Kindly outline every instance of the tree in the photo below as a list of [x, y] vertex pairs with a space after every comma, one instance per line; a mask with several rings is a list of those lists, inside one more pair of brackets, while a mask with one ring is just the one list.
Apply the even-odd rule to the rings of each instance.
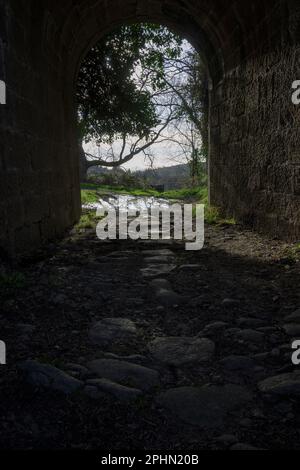
[[206, 69], [198, 53], [194, 50], [185, 46], [182, 51], [180, 57], [166, 58], [164, 62], [164, 72], [161, 77], [161, 87], [160, 94], [165, 97], [165, 106], [170, 101], [172, 101], [176, 116], [175, 120], [171, 123], [168, 129], [168, 135], [164, 136], [166, 140], [178, 146], [178, 151], [176, 155], [181, 161], [184, 156], [190, 166], [192, 179], [195, 184], [203, 177], [203, 171], [205, 160], [207, 163], [208, 151], [208, 81]]
[[[164, 86], [163, 80], [165, 58], [174, 59], [180, 55], [182, 40], [174, 33], [163, 27], [149, 24], [124, 26], [111, 34], [98, 44], [87, 54], [79, 73], [77, 95], [80, 136], [81, 142], [87, 143], [93, 141], [97, 143], [99, 149], [106, 148], [105, 154], [88, 154], [86, 160], [86, 156], [81, 149], [81, 159], [83, 170], [96, 165], [115, 167], [125, 163], [140, 153], [144, 153], [154, 144], [158, 142], [162, 133], [174, 118], [175, 108], [170, 102], [167, 106], [159, 107], [158, 99]], [[115, 141], [119, 142], [118, 152], [112, 147]]]
[[184, 137], [184, 146], [189, 141], [193, 155], [195, 148], [195, 143], [197, 143], [198, 149], [203, 159], [207, 160], [208, 154], [208, 77], [206, 68], [199, 54], [194, 49], [188, 49], [182, 56], [166, 60], [164, 80], [165, 82], [165, 93], [174, 94], [177, 98], [177, 109], [178, 119], [176, 127], [176, 131]]

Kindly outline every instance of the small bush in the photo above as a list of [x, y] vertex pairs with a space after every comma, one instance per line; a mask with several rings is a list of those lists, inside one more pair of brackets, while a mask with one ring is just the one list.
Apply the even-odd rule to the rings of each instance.
[[94, 229], [97, 223], [100, 219], [96, 214], [95, 210], [91, 210], [89, 211], [85, 211], [82, 215], [77, 225], [74, 226], [75, 230], [77, 230]]
[[219, 209], [213, 206], [207, 205], [205, 209], [205, 220], [207, 224], [212, 225], [224, 225], [222, 226], [236, 225], [236, 220], [233, 218], [223, 218], [220, 214]]

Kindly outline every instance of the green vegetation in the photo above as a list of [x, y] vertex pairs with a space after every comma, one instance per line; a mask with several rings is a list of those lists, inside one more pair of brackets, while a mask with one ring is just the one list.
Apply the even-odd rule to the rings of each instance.
[[[82, 184], [81, 187], [82, 200], [85, 205], [84, 201], [89, 199], [89, 202], [97, 202], [101, 196], [109, 193], [126, 194], [139, 197], [148, 196], [153, 196], [158, 197], [162, 194], [157, 191], [150, 189], [140, 189], [138, 188], [134, 189], [130, 188], [120, 185], [121, 186], [100, 185], [88, 183], [86, 184]], [[97, 200], [92, 201], [93, 196]]]
[[145, 197], [150, 196], [164, 198], [174, 200], [192, 200], [197, 201], [199, 200], [207, 202], [207, 188], [187, 188], [162, 192], [157, 191], [153, 189], [129, 188], [122, 186], [97, 185], [95, 184], [87, 183], [81, 185], [81, 189], [82, 203], [85, 204], [94, 203], [98, 201], [100, 197], [110, 192], [115, 193], [139, 197]]
[[99, 195], [98, 195], [96, 190], [82, 190], [81, 192], [81, 196], [82, 204], [85, 205], [89, 204], [93, 204], [97, 203], [99, 199]]
[[[89, 183], [81, 185], [81, 191], [83, 204], [96, 203], [100, 197], [108, 194], [109, 193], [114, 193], [139, 197], [154, 197], [163, 198], [176, 201], [193, 202], [201, 203], [205, 205], [205, 222], [211, 225], [235, 225], [236, 222], [234, 218], [224, 218], [220, 213], [219, 209], [208, 204], [208, 191], [207, 187], [201, 188], [197, 187], [193, 188], [187, 188], [162, 192], [150, 189], [132, 189], [121, 186], [101, 186], [94, 184]], [[80, 221], [75, 228], [79, 230], [84, 229], [94, 228], [97, 221], [97, 218], [94, 211], [84, 211]], [[300, 245], [298, 248], [300, 254]]]
[[74, 228], [77, 232], [78, 231], [89, 229], [94, 229], [97, 223], [100, 219], [97, 215], [96, 216], [95, 210], [85, 210], [82, 214], [80, 219], [77, 225], [76, 224]]
[[11, 290], [23, 288], [25, 285], [25, 278], [23, 274], [18, 272], [14, 272], [16, 273], [5, 274], [1, 274], [0, 277], [0, 290], [7, 289], [13, 289]]
[[199, 197], [197, 202], [201, 204], [201, 203], [205, 205], [205, 220], [207, 224], [212, 225], [218, 225], [222, 226], [227, 225], [236, 225], [236, 222], [234, 218], [226, 218], [222, 217], [218, 208], [213, 206], [208, 203], [208, 191], [207, 187], [198, 190], [199, 192]]
[[[83, 140], [87, 142], [94, 140], [98, 142], [111, 142], [123, 135], [136, 136], [140, 139], [149, 136], [151, 131], [161, 122], [157, 114], [148, 85], [157, 91], [165, 88], [164, 75], [164, 62], [167, 58], [174, 60], [180, 57], [183, 39], [163, 26], [148, 23], [140, 24], [125, 25], [113, 31], [105, 37], [92, 48], [85, 57], [80, 69], [78, 78], [77, 95], [79, 126]], [[141, 78], [135, 73], [138, 65], [141, 69]]]
[[207, 224], [212, 225], [218, 225], [222, 226], [229, 225], [236, 225], [236, 220], [233, 218], [223, 218], [220, 213], [219, 209], [213, 206], [207, 205], [205, 209], [205, 220]]
[[297, 243], [287, 248], [286, 253], [287, 261], [294, 263], [294, 262], [298, 263], [300, 260], [300, 243]]
[[[152, 159], [151, 145], [159, 142], [165, 130], [170, 129], [165, 133], [164, 140], [168, 140], [178, 147], [178, 152], [187, 162], [193, 185], [201, 182], [203, 165], [207, 157], [208, 99], [208, 81], [207, 68], [197, 51], [187, 45], [183, 38], [164, 26], [148, 23], [119, 26], [90, 49], [83, 60], [78, 74], [77, 93], [79, 137], [82, 143], [92, 143], [88, 152], [85, 147], [81, 147], [81, 179], [86, 182], [88, 169], [98, 167], [113, 168], [118, 169], [137, 156]], [[122, 145], [114, 145], [117, 141]]]
[[168, 199], [187, 200], [194, 201], [200, 201], [204, 203], [206, 203], [207, 199], [208, 199], [207, 192], [207, 188], [203, 188], [195, 187], [193, 188], [185, 188], [177, 190], [173, 190], [167, 191], [163, 193], [163, 197], [167, 198]]

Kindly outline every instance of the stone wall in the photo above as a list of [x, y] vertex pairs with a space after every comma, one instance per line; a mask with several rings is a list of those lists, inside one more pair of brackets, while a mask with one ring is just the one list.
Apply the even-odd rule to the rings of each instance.
[[2, 73], [7, 85], [7, 104], [0, 107], [0, 140], [2, 144], [0, 154], [0, 245], [1, 249], [13, 255], [22, 252], [27, 252], [39, 246], [44, 241], [60, 236], [77, 221], [80, 213], [79, 175], [74, 138], [73, 123], [65, 109], [68, 104], [63, 94], [65, 84], [62, 67], [58, 57], [47, 53], [42, 46], [42, 29], [44, 25], [44, 15], [35, 1], [1, 1], [0, 12], [1, 23], [0, 36]]
[[[284, 38], [279, 30], [274, 43], [274, 50], [269, 50], [242, 62], [239, 66], [229, 72], [216, 88], [212, 96], [211, 123], [211, 202], [222, 209], [226, 215], [233, 216], [257, 229], [273, 236], [296, 241], [300, 236], [300, 107], [296, 107], [291, 100], [292, 91], [291, 86], [293, 81], [300, 77], [300, 49], [289, 34], [287, 21], [284, 31]], [[278, 38], [285, 40], [285, 44], [279, 47]]]
[[76, 131], [74, 93], [78, 68], [85, 53], [101, 36], [116, 26], [129, 21], [155, 21], [173, 27], [193, 42], [206, 59], [214, 87], [211, 98], [211, 201], [228, 213], [272, 234], [299, 239], [300, 229], [299, 198], [299, 111], [291, 102], [291, 82], [300, 78], [299, 62], [300, 20], [298, 0], [257, 0], [247, 3], [234, 1], [202, 0], [67, 0], [0, 0], [0, 79], [5, 79], [7, 86], [7, 105], [0, 107], [0, 248], [12, 254], [22, 253], [37, 247], [46, 240], [59, 236], [78, 219], [80, 214], [79, 159]]

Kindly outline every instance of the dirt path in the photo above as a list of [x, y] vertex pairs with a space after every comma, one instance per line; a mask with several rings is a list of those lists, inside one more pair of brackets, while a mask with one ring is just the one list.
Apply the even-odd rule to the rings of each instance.
[[51, 246], [39, 261], [29, 262], [20, 268], [26, 280], [23, 287], [2, 289], [1, 314], [1, 339], [7, 343], [7, 365], [0, 368], [1, 394], [0, 448], [36, 448], [127, 449], [218, 449], [255, 447], [269, 449], [300, 448], [300, 366], [292, 366], [292, 338], [300, 338], [299, 265], [286, 259], [286, 245], [235, 227], [207, 227], [205, 249], [199, 252], [186, 252], [180, 243], [130, 242], [99, 242], [92, 233], [74, 236], [55, 246]]

